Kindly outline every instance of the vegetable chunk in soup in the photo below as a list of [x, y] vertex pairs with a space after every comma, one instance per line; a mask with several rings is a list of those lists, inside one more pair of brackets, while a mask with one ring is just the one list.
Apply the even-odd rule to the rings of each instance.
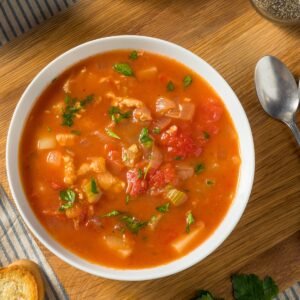
[[237, 134], [227, 111], [217, 94], [202, 78], [183, 65], [169, 58], [142, 51], [123, 50], [110, 52], [88, 58], [67, 70], [52, 82], [39, 98], [28, 118], [23, 134], [19, 152], [23, 185], [29, 202], [37, 217], [53, 238], [75, 254], [94, 263], [116, 268], [144, 268], [164, 264], [185, 255], [199, 245], [212, 234], [224, 217], [234, 197], [238, 179], [240, 162]]

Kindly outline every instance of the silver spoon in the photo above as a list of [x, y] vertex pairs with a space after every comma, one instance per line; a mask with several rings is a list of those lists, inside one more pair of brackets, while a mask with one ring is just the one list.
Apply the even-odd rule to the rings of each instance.
[[292, 131], [297, 141], [298, 145], [300, 145], [300, 132], [295, 121], [295, 116], [299, 103], [299, 95], [296, 80], [286, 66], [278, 59], [272, 56], [264, 56], [257, 63], [255, 71], [255, 81], [257, 94], [261, 104], [265, 111], [272, 117], [284, 122]]

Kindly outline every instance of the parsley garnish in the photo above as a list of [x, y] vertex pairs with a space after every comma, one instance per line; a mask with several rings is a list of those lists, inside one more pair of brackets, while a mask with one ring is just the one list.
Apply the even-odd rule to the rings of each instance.
[[142, 179], [143, 177], [143, 170], [139, 168], [138, 171], [138, 179]]
[[168, 202], [160, 206], [156, 207], [156, 210], [160, 212], [165, 213], [169, 211], [170, 203]]
[[174, 159], [180, 161], [178, 160], [182, 160], [182, 156], [176, 156]]
[[112, 121], [116, 123], [119, 123], [121, 120], [130, 118], [132, 114], [131, 110], [124, 113], [122, 113], [118, 107], [112, 106], [109, 109], [108, 113], [111, 117]]
[[197, 175], [204, 171], [205, 168], [204, 165], [200, 163], [201, 164], [197, 164], [194, 168], [194, 170]]
[[113, 69], [117, 72], [126, 76], [134, 76], [134, 73], [130, 66], [126, 63], [118, 63], [113, 65]]
[[189, 233], [190, 231], [190, 226], [195, 223], [195, 220], [193, 215], [191, 211], [189, 211], [186, 216], [186, 232]]
[[93, 95], [90, 95], [88, 96], [84, 99], [80, 101], [79, 100], [79, 105], [77, 105], [78, 103], [76, 99], [77, 98], [72, 98], [70, 95], [66, 95], [64, 100], [66, 104], [66, 106], [64, 111], [62, 115], [63, 121], [62, 125], [70, 127], [74, 124], [74, 118], [77, 112], [79, 112], [81, 108], [85, 106], [93, 100]]
[[130, 195], [128, 193], [126, 196], [125, 203], [128, 204], [131, 199]]
[[91, 192], [94, 194], [98, 194], [99, 192], [97, 186], [96, 180], [93, 178], [91, 180]]
[[148, 148], [152, 146], [153, 141], [154, 140], [150, 137], [148, 128], [143, 128], [141, 132], [139, 137], [139, 141], [146, 147]]
[[170, 91], [174, 91], [175, 87], [174, 83], [171, 81], [170, 80], [167, 84], [167, 90]]
[[217, 300], [217, 299], [213, 297], [213, 296], [209, 291], [203, 290], [199, 290], [198, 292], [197, 290], [195, 297], [189, 300]]
[[191, 85], [193, 80], [192, 81], [192, 77], [190, 75], [186, 75], [183, 79], [183, 84], [185, 88]]
[[80, 105], [81, 107], [85, 107], [85, 106], [93, 101], [94, 97], [93, 95], [88, 95], [86, 98], [80, 101]]
[[82, 133], [78, 130], [71, 130], [71, 133], [75, 135], [79, 135], [78, 136]]
[[204, 137], [207, 141], [210, 137], [210, 134], [206, 131], [204, 131], [203, 134]]
[[105, 128], [105, 130], [108, 136], [109, 136], [116, 139], [121, 139], [118, 135], [108, 128]]
[[64, 211], [72, 207], [73, 207], [76, 197], [76, 193], [71, 189], [67, 189], [60, 192], [60, 198], [63, 202], [59, 209], [60, 211]]
[[265, 280], [260, 280], [259, 277], [253, 274], [248, 275], [242, 274], [235, 274], [231, 278], [233, 286], [233, 293], [236, 300], [250, 299], [263, 300], [270, 300], [274, 298], [279, 292], [278, 288], [276, 284], [271, 277], [268, 276], [263, 279]]
[[145, 221], [140, 221], [135, 218], [131, 216], [126, 215], [121, 218], [122, 222], [124, 222], [126, 226], [132, 233], [137, 234], [141, 228], [145, 227], [147, 224], [147, 222]]
[[112, 217], [117, 216], [121, 214], [121, 212], [117, 210], [113, 210], [113, 211], [107, 213], [102, 216], [103, 217]]
[[213, 181], [215, 180], [207, 179], [206, 180], [206, 184], [209, 186], [214, 185], [215, 182]]
[[138, 52], [135, 50], [134, 50], [130, 53], [129, 58], [132, 60], [136, 60], [138, 57]]
[[152, 132], [155, 134], [160, 134], [161, 130], [159, 127], [154, 127], [156, 128], [153, 128]]

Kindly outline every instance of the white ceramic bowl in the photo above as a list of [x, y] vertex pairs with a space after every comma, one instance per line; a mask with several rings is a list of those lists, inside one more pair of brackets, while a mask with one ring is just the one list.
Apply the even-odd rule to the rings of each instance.
[[[179, 46], [166, 41], [148, 37], [138, 36], [115, 36], [95, 40], [76, 47], [63, 54], [46, 66], [32, 81], [23, 94], [16, 108], [9, 128], [6, 153], [6, 162], [9, 185], [20, 214], [27, 225], [34, 234], [46, 247], [60, 258], [71, 265], [86, 272], [99, 276], [119, 280], [136, 281], [154, 279], [170, 275], [186, 269], [202, 260], [215, 250], [228, 236], [235, 227], [243, 213], [249, 198], [253, 182], [255, 164], [253, 140], [250, 127], [245, 113], [236, 95], [223, 78], [208, 64], [200, 58], [187, 50]], [[134, 270], [126, 270], [109, 268], [91, 263], [77, 256], [66, 249], [53, 239], [38, 221], [25, 196], [20, 178], [18, 148], [23, 128], [29, 114], [38, 97], [54, 78], [65, 70], [79, 61], [97, 54], [117, 49], [141, 49], [170, 57], [182, 63], [203, 77], [214, 89], [223, 101], [231, 116], [238, 134], [241, 159], [241, 163], [239, 179], [236, 195], [223, 221], [209, 238], [197, 248], [185, 256], [170, 263], [156, 267]]]

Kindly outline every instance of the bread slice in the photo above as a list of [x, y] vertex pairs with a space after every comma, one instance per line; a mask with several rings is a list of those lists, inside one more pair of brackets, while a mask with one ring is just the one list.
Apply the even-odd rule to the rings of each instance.
[[0, 269], [0, 300], [43, 300], [45, 292], [43, 280], [38, 266], [37, 264], [29, 260], [19, 260], [4, 268]]

